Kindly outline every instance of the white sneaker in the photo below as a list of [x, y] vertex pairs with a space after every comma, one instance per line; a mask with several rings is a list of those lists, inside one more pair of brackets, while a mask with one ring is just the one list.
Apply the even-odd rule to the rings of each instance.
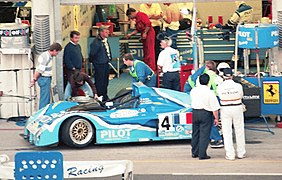
[[247, 157], [246, 156], [245, 154], [242, 156], [238, 156], [238, 159], [242, 159]]
[[232, 158], [225, 156], [226, 161], [227, 160], [234, 161], [236, 159], [234, 158], [236, 157]]

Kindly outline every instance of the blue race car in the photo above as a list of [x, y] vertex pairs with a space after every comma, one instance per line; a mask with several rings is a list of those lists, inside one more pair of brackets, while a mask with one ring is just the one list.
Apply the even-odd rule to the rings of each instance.
[[62, 142], [68, 146], [80, 148], [86, 146], [91, 143], [100, 144], [150, 141], [191, 139], [192, 129], [192, 113], [190, 96], [186, 93], [160, 88], [152, 88], [138, 84], [134, 84], [129, 97], [127, 93], [119, 95], [107, 102], [103, 102], [95, 101], [86, 103], [82, 103], [62, 101], [47, 105], [31, 116], [26, 123], [24, 135], [25, 139], [37, 146], [46, 146], [56, 144]]

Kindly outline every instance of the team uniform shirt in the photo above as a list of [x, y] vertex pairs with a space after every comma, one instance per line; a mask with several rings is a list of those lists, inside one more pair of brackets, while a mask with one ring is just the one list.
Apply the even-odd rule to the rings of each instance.
[[140, 82], [145, 83], [147, 80], [148, 76], [152, 76], [154, 74], [152, 70], [153, 69], [150, 69], [148, 65], [147, 65], [143, 62], [138, 60], [134, 60], [134, 66], [129, 67], [130, 71], [131, 76], [132, 74], [133, 82]]
[[249, 22], [252, 18], [252, 14], [253, 10], [251, 6], [245, 4], [241, 4], [243, 5], [240, 5], [238, 9], [236, 10], [232, 16], [228, 21], [227, 23], [229, 27], [230, 26], [234, 28], [239, 22]]
[[146, 39], [143, 39], [141, 40], [143, 44], [143, 61], [154, 71], [158, 70], [157, 69], [156, 67], [155, 50], [154, 51], [155, 43], [155, 32], [153, 28], [150, 20], [146, 14], [142, 12], [138, 11], [136, 15], [136, 30], [139, 32], [141, 32], [141, 37], [145, 31], [146, 27], [150, 27], [150, 29], [147, 33], [147, 35]]
[[243, 93], [243, 89], [241, 84], [237, 83], [230, 79], [231, 80], [226, 80], [217, 87], [217, 92], [220, 99], [221, 106], [222, 105], [230, 105], [235, 104], [233, 105], [238, 105], [242, 103]]
[[[173, 21], [169, 24], [165, 22], [164, 23], [164, 27], [166, 27], [173, 30], [179, 30], [180, 23], [179, 22], [179, 21]], [[179, 11], [178, 5], [173, 3], [174, 4], [170, 4], [166, 9], [167, 12], [168, 10], [172, 12], [178, 12], [180, 15], [180, 9]]]
[[175, 72], [180, 70], [179, 52], [176, 50], [170, 47], [166, 47], [163, 51], [161, 51], [158, 58], [157, 65], [161, 66], [162, 68], [162, 72], [166, 73], [167, 72]]
[[[160, 15], [160, 14], [162, 11], [160, 5], [157, 3], [153, 3], [152, 2], [151, 7], [149, 7], [145, 4], [141, 4], [140, 7], [140, 11], [148, 15], [148, 16], [155, 15]], [[151, 22], [153, 27], [157, 26], [161, 26], [161, 24], [162, 24], [160, 20], [152, 19], [150, 19]]]
[[51, 77], [52, 75], [52, 57], [48, 51], [44, 52], [38, 57], [39, 66], [38, 64], [38, 67], [36, 68], [36, 72], [37, 70], [41, 75], [42, 76], [47, 77]]
[[199, 85], [197, 86], [191, 90], [190, 94], [191, 100], [191, 105], [193, 109], [203, 109], [207, 111], [215, 111], [219, 109], [220, 107], [220, 106], [217, 99], [215, 94], [214, 93], [208, 86], [204, 85]]

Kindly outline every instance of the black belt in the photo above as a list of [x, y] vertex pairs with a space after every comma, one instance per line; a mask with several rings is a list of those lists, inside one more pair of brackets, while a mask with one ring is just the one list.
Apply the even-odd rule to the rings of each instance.
[[179, 73], [179, 71], [168, 71], [165, 73]]
[[242, 105], [242, 103], [237, 103], [239, 104], [232, 104], [220, 105], [223, 106], [235, 106]]
[[205, 111], [210, 112], [210, 111], [203, 109], [191, 109], [194, 111]]

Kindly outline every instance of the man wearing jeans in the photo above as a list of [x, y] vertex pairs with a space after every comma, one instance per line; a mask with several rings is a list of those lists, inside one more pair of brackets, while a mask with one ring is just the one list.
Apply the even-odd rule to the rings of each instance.
[[49, 47], [48, 51], [43, 52], [38, 58], [39, 65], [38, 66], [35, 71], [33, 80], [31, 82], [31, 87], [34, 86], [35, 82], [37, 81], [40, 88], [40, 94], [39, 109], [43, 108], [44, 107], [48, 104], [50, 103], [50, 90], [52, 74], [52, 61], [53, 57], [57, 56], [60, 51], [62, 50], [62, 46], [58, 43], [54, 43]]

